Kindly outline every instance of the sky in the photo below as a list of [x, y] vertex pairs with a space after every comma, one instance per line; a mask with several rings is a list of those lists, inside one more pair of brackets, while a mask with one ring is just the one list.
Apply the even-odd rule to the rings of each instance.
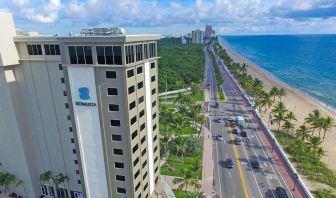
[[336, 33], [336, 0], [171, 0], [52, 0], [1, 0], [0, 11], [11, 12], [13, 15], [16, 27], [23, 30], [36, 31], [47, 34], [55, 34], [66, 35], [70, 32], [77, 33], [83, 28], [100, 27], [121, 27], [125, 28], [127, 34], [156, 33], [167, 35], [177, 33], [187, 33], [196, 28], [203, 29], [206, 24], [212, 25], [218, 35], [248, 35], [271, 34], [329, 34]]

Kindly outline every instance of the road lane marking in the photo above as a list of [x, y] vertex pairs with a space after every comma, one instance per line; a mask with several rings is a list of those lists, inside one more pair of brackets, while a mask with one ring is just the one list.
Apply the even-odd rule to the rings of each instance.
[[[221, 198], [222, 197], [221, 186], [220, 173], [219, 169], [219, 165], [217, 165], [218, 173], [219, 183], [220, 197]], [[217, 164], [218, 162], [218, 150], [217, 143], [218, 143], [216, 140], [216, 150]]]
[[231, 131], [231, 128], [229, 128], [230, 133], [230, 137], [233, 145], [234, 151], [236, 158], [237, 163], [240, 176], [244, 192], [245, 196], [245, 198], [249, 198], [248, 193], [246, 186], [245, 179], [240, 165], [238, 152], [237, 151], [236, 145], [234, 143], [233, 135]]
[[226, 159], [227, 157], [227, 152], [226, 154]]
[[229, 170], [229, 176], [231, 179], [231, 174]]

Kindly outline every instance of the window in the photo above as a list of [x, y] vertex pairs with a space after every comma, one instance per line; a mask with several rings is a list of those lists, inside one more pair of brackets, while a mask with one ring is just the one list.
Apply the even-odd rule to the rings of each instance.
[[157, 115], [155, 112], [152, 116], [152, 119], [155, 119]]
[[143, 144], [145, 142], [146, 138], [146, 136], [144, 136], [141, 140], [141, 144]]
[[135, 109], [136, 103], [134, 100], [133, 102], [129, 104], [129, 108], [131, 111], [134, 107]]
[[63, 70], [62, 64], [59, 64], [59, 70]]
[[140, 182], [136, 185], [135, 190], [136, 192], [138, 190], [140, 186]]
[[69, 107], [68, 103], [65, 103], [65, 108], [68, 109]]
[[113, 104], [109, 104], [109, 111], [119, 111], [119, 105]]
[[151, 65], [151, 69], [155, 68], [155, 62], [152, 62]]
[[[143, 176], [143, 181], [147, 176], [147, 171]], [[146, 161], [146, 163], [147, 163], [147, 162]]]
[[149, 58], [156, 57], [156, 43], [149, 43]]
[[133, 147], [132, 152], [133, 150], [133, 155], [138, 149], [138, 144], [137, 144]]
[[124, 163], [117, 162], [113, 163], [115, 164], [115, 168], [124, 168]]
[[141, 74], [143, 71], [143, 67], [141, 66], [137, 68], [137, 74]]
[[106, 64], [109, 65], [113, 65], [113, 55], [112, 46], [106, 46], [105, 49], [105, 54]]
[[[155, 168], [155, 173], [157, 173], [158, 169], [158, 167]], [[156, 184], [158, 178], [156, 178], [155, 181]]]
[[132, 94], [135, 90], [134, 84], [133, 86], [129, 87], [128, 90], [128, 94]]
[[122, 65], [122, 61], [121, 50], [121, 46], [113, 46], [114, 60], [114, 64], [117, 65]]
[[138, 103], [141, 104], [144, 100], [144, 96], [142, 96], [138, 99]]
[[130, 122], [132, 126], [137, 120], [136, 116], [132, 117], [134, 118], [131, 118]]
[[136, 61], [141, 61], [143, 59], [142, 54], [142, 44], [137, 44], [136, 46], [135, 44], [136, 50]]
[[48, 191], [46, 186], [45, 185], [41, 185], [42, 193], [42, 194], [47, 195], [48, 195]]
[[73, 150], [73, 154], [76, 154], [76, 150], [74, 148]]
[[116, 176], [116, 181], [125, 181], [125, 176], [117, 175]]
[[98, 64], [105, 64], [105, 58], [104, 47], [102, 46], [96, 46], [96, 50], [97, 56]]
[[127, 73], [127, 77], [129, 78], [134, 76], [134, 70], [132, 69], [130, 70], [128, 70]]
[[140, 127], [140, 131], [144, 130], [145, 128], [145, 123], [143, 123]]
[[117, 155], [123, 155], [123, 150], [121, 149], [113, 149], [114, 154]]
[[154, 82], [155, 80], [155, 76], [152, 76], [151, 78], [151, 82]]
[[74, 160], [74, 163], [77, 164], [78, 164], [78, 160]]
[[151, 92], [153, 96], [156, 92], [156, 89], [155, 88], [151, 90], [153, 91]]
[[77, 183], [80, 184], [81, 184], [81, 180], [77, 180]]
[[138, 89], [141, 89], [143, 86], [143, 82], [144, 81], [138, 83]]
[[145, 187], [144, 185], [144, 190], [146, 190], [148, 186], [148, 183], [146, 183]]
[[120, 120], [110, 120], [110, 124], [112, 124], [109, 126], [120, 126]]
[[148, 59], [148, 44], [144, 44], [144, 59]]
[[118, 91], [117, 88], [107, 88], [107, 95], [118, 95]]
[[73, 64], [93, 64], [92, 55], [92, 53], [91, 46], [68, 46], [69, 55], [70, 59], [70, 63]]
[[65, 79], [62, 77], [61, 79], [61, 83], [65, 83]]
[[[145, 155], [147, 150], [146, 151], [146, 147], [141, 153], [143, 157]], [[144, 167], [144, 163], [142, 166]], [[147, 163], [147, 161], [144, 162]]]
[[138, 133], [136, 129], [132, 134], [131, 137], [132, 135], [132, 140], [136, 137]]
[[154, 160], [154, 163], [156, 163], [158, 159], [158, 155]]
[[60, 55], [59, 45], [44, 45], [45, 50], [45, 54], [48, 55]]
[[67, 115], [67, 120], [71, 120], [71, 119], [70, 115]]
[[125, 50], [126, 64], [129, 64], [134, 62], [134, 45], [127, 45], [126, 47], [125, 45]]
[[153, 102], [152, 103], [152, 108], [156, 106], [156, 101], [155, 101]]
[[106, 78], [112, 79], [116, 79], [116, 71], [106, 71]]
[[142, 162], [142, 168], [146, 168], [145, 167], [147, 164], [147, 159], [146, 162], [145, 160], [143, 164]]
[[74, 138], [71, 138], [71, 143], [74, 143]]
[[79, 174], [79, 170], [76, 170], [76, 174]]
[[63, 91], [63, 95], [66, 96], [67, 96], [67, 93], [64, 89]]
[[117, 192], [122, 194], [126, 194], [126, 190], [127, 189], [118, 187], [117, 190]]
[[154, 149], [154, 154], [158, 148], [158, 147], [157, 145]]
[[144, 116], [144, 110], [142, 110], [139, 114], [139, 116], [140, 118]]
[[112, 140], [115, 141], [122, 141], [121, 135], [118, 135], [112, 134]]
[[153, 138], [153, 142], [155, 142], [157, 139], [157, 135]]
[[139, 157], [137, 157], [133, 163], [134, 168], [138, 163], [139, 161]]
[[42, 50], [42, 49], [41, 45], [37, 44], [33, 44], [31, 45], [27, 45], [28, 53], [30, 55], [43, 55]]
[[73, 128], [71, 127], [69, 127], [69, 131], [72, 132], [73, 132]]
[[140, 172], [140, 170], [138, 170], [134, 175], [134, 179], [135, 179], [139, 176]]
[[153, 132], [157, 127], [157, 125], [155, 125], [157, 124], [153, 125]]

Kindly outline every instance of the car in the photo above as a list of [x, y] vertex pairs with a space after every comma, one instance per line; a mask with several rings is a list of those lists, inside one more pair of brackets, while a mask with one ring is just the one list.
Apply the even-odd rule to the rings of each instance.
[[234, 121], [229, 121], [230, 128], [231, 127], [236, 127], [236, 122]]
[[259, 169], [260, 168], [260, 164], [258, 160], [255, 160], [251, 161], [251, 164], [252, 168]]
[[288, 197], [287, 193], [285, 189], [281, 187], [277, 187], [275, 191], [276, 191], [277, 196], [280, 198], [288, 198]]
[[236, 145], [240, 145], [241, 144], [241, 140], [238, 136], [237, 139], [236, 137], [234, 141]]
[[241, 137], [247, 137], [247, 132], [245, 131], [243, 131], [240, 133]]
[[238, 134], [238, 127], [237, 129], [236, 127], [232, 129], [232, 133], [234, 134]]
[[217, 118], [216, 122], [217, 120], [217, 123], [223, 123], [223, 119], [221, 118]]
[[233, 168], [234, 167], [233, 162], [234, 161], [230, 158], [227, 158], [226, 161], [226, 167], [229, 168]]
[[223, 141], [224, 139], [222, 135], [217, 135], [217, 140], [219, 141]]

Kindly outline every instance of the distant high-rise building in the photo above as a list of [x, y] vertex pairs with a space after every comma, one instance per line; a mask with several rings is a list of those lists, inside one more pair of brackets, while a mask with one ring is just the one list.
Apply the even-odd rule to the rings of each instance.
[[202, 31], [198, 29], [197, 30], [193, 30], [192, 33], [192, 43], [198, 44], [202, 44], [204, 39], [204, 31]]
[[212, 26], [208, 25], [207, 25], [205, 29], [205, 39], [210, 39], [212, 36], [214, 32], [212, 28]]
[[[24, 183], [21, 187], [10, 186], [10, 190], [26, 198], [48, 197], [69, 198], [103, 198], [120, 197], [127, 198], [150, 197], [154, 192], [160, 173], [158, 105], [158, 64], [157, 45], [160, 35], [125, 35], [122, 29], [87, 29], [82, 31], [82, 35], [65, 37], [41, 35], [34, 33], [16, 32], [11, 14], [0, 12], [0, 171], [13, 174]], [[52, 181], [40, 181], [40, 175], [49, 171], [54, 177], [61, 173], [70, 179], [55, 186]], [[0, 197], [7, 197], [1, 189]]]
[[181, 37], [181, 42], [182, 44], [186, 44], [187, 42], [186, 38], [185, 37]]

